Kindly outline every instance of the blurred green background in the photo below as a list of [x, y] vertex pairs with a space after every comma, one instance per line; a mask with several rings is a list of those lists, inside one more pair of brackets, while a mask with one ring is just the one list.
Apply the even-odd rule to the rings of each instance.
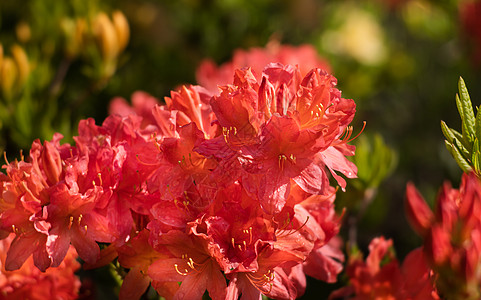
[[[160, 99], [181, 83], [195, 83], [195, 70], [203, 59], [210, 58], [219, 64], [230, 60], [234, 50], [240, 48], [263, 47], [272, 40], [291, 45], [312, 44], [330, 64], [344, 98], [353, 98], [358, 106], [353, 130], [358, 133], [364, 120], [368, 123], [360, 138], [353, 142], [359, 145], [358, 154], [354, 159], [359, 167], [359, 179], [348, 181], [347, 193], [338, 192], [337, 208], [348, 207], [342, 234], [345, 240], [356, 241], [364, 252], [370, 240], [379, 234], [393, 239], [399, 259], [422, 243], [406, 222], [403, 205], [405, 184], [412, 180], [429, 201], [433, 201], [438, 189], [444, 180], [449, 180], [457, 187], [462, 173], [445, 147], [440, 125], [442, 119], [455, 130], [461, 126], [454, 99], [459, 75], [464, 78], [474, 104], [479, 105], [481, 94], [481, 13], [470, 17], [468, 5], [479, 5], [479, 1], [380, 0], [334, 1], [306, 0], [177, 0], [173, 1], [121, 0], [78, 0], [66, 1], [44, 0], [2, 0], [0, 4], [0, 43], [3, 49], [0, 62], [0, 151], [6, 151], [9, 158], [18, 157], [20, 148], [27, 152], [34, 138], [51, 139], [54, 132], [61, 132], [69, 142], [76, 133], [76, 125], [81, 118], [94, 117], [99, 125], [106, 116], [109, 100], [118, 96], [128, 99], [134, 91], [143, 90]], [[120, 39], [112, 49], [104, 32], [112, 29], [112, 22], [123, 28], [121, 19], [114, 20], [115, 11], [121, 11], [129, 24], [129, 42]], [[335, 286], [309, 280], [305, 299], [326, 296]]]

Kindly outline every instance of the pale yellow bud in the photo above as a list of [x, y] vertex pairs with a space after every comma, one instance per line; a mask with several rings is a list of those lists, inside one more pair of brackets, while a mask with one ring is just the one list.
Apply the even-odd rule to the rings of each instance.
[[86, 20], [82, 18], [78, 18], [75, 23], [75, 29], [74, 38], [74, 42], [77, 44], [79, 48], [83, 46], [85, 37], [87, 30], [87, 24]]
[[118, 43], [119, 49], [119, 53], [123, 50], [124, 50], [128, 43], [130, 35], [129, 25], [127, 20], [124, 14], [120, 11], [114, 11], [112, 15], [113, 24], [115, 28], [117, 36]]
[[17, 45], [13, 45], [11, 49], [14, 61], [15, 61], [18, 72], [18, 76], [17, 87], [21, 87], [26, 81], [29, 75], [30, 71], [30, 67], [29, 63], [28, 58], [23, 48]]
[[114, 60], [117, 56], [119, 52], [119, 48], [116, 31], [112, 22], [105, 13], [99, 13], [96, 17], [93, 23], [93, 29], [94, 35], [98, 42], [101, 49], [102, 55], [105, 60], [108, 61]]
[[1, 68], [3, 60], [3, 47], [0, 43], [0, 68]]
[[10, 98], [12, 94], [13, 90], [13, 87], [17, 79], [17, 69], [15, 65], [15, 62], [9, 57], [5, 57], [3, 60], [2, 65], [0, 69], [0, 87], [2, 88], [3, 94], [6, 98]]
[[25, 43], [29, 41], [31, 37], [31, 30], [29, 25], [25, 22], [21, 22], [17, 24], [16, 29], [16, 34], [17, 38], [21, 43]]
[[73, 20], [68, 18], [64, 18], [61, 22], [61, 27], [66, 37], [65, 48], [67, 56], [71, 57], [75, 57], [81, 52], [84, 42], [84, 36], [86, 32], [87, 25], [85, 19], [79, 19]]

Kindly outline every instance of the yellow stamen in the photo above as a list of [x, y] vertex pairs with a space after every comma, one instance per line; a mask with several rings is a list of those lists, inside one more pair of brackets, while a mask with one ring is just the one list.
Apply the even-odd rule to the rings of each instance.
[[188, 275], [188, 270], [185, 269], [185, 273], [184, 273], [180, 271], [179, 272], [178, 266], [178, 264], [174, 264], [174, 267], [178, 274], [179, 273], [179, 274], [184, 276]]

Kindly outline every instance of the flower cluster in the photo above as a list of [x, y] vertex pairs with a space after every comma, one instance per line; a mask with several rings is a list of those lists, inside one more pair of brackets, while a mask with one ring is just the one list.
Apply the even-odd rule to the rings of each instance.
[[408, 184], [406, 193], [407, 197], [406, 205], [409, 218], [415, 230], [424, 240], [424, 254], [429, 265], [437, 274], [436, 285], [440, 293], [449, 300], [461, 296], [465, 299], [479, 299], [481, 292], [480, 288], [481, 280], [481, 222], [480, 218], [481, 212], [481, 183], [474, 173], [464, 174], [459, 190], [453, 189], [449, 183], [445, 183], [440, 192], [434, 214], [420, 194], [412, 184]]
[[5, 268], [5, 262], [8, 248], [14, 237], [14, 234], [10, 234], [7, 238], [0, 240], [0, 299], [30, 299], [34, 300], [53, 299], [72, 299], [76, 298], [80, 287], [80, 280], [73, 274], [80, 268], [80, 264], [76, 261], [77, 255], [75, 251], [72, 247], [68, 250], [66, 257], [58, 267], [48, 269], [44, 273], [34, 266], [32, 256], [25, 262], [22, 267], [14, 271], [7, 271]]
[[31, 255], [35, 265], [42, 271], [62, 265], [71, 244], [88, 267], [95, 267], [108, 263], [117, 257], [121, 266], [129, 270], [120, 291], [120, 297], [126, 299], [139, 298], [150, 284], [165, 298], [198, 299], [207, 291], [212, 299], [236, 299], [240, 296], [259, 298], [261, 294], [280, 299], [293, 299], [303, 294], [307, 275], [332, 283], [342, 269], [343, 256], [337, 236], [341, 220], [334, 210], [335, 188], [331, 185], [330, 176], [344, 189], [346, 181], [340, 174], [353, 179], [358, 169], [345, 157], [354, 154], [354, 147], [350, 145], [355, 105], [354, 101], [342, 98], [334, 77], [321, 69], [313, 69], [302, 76], [299, 67], [271, 63], [259, 74], [249, 68], [235, 70], [233, 84], [221, 86], [216, 94], [198, 86], [184, 86], [167, 97], [164, 105], [145, 93], [135, 93], [132, 108], [119, 98], [111, 106], [111, 115], [99, 126], [91, 119], [81, 121], [74, 145], [60, 143], [62, 136], [57, 133], [51, 141], [33, 143], [28, 158], [6, 164], [6, 174], [0, 178], [2, 189], [0, 201], [0, 235], [15, 234], [5, 261], [5, 270], [18, 270]]
[[199, 84], [207, 89], [214, 94], [218, 92], [217, 87], [230, 84], [235, 70], [247, 67], [251, 68], [255, 73], [260, 76], [264, 67], [271, 62], [278, 62], [285, 65], [299, 66], [302, 76], [305, 76], [312, 68], [320, 68], [330, 72], [330, 65], [326, 60], [319, 56], [316, 50], [312, 45], [306, 44], [298, 46], [284, 45], [280, 45], [277, 41], [273, 40], [264, 48], [253, 48], [246, 50], [239, 49], [234, 52], [232, 60], [217, 67], [212, 60], [208, 59], [202, 61], [196, 71], [196, 79]]
[[352, 253], [349, 259], [346, 271], [349, 278], [349, 285], [338, 290], [332, 293], [329, 299], [354, 299], [358, 300], [379, 299], [404, 299], [409, 300], [420, 299], [427, 300], [429, 299], [436, 300], [440, 299], [433, 285], [433, 279], [432, 272], [426, 264], [423, 252], [421, 248], [416, 249], [409, 253], [401, 267], [395, 256], [392, 246], [392, 240], [386, 240], [383, 236], [372, 240], [369, 246], [370, 253], [364, 262], [361, 253], [357, 250]]

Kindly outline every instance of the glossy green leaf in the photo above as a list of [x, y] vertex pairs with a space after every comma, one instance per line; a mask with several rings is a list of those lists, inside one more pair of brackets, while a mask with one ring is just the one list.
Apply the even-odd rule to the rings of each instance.
[[472, 165], [476, 173], [478, 173], [480, 169], [481, 171], [480, 158], [480, 147], [478, 138], [476, 138], [473, 144], [472, 161]]
[[481, 139], [481, 113], [479, 108], [478, 107], [475, 122], [475, 135], [478, 140]]
[[472, 171], [472, 166], [471, 168], [470, 164], [463, 156], [455, 145], [445, 141], [445, 144], [448, 150], [454, 158], [458, 164], [464, 172], [468, 172]]
[[460, 77], [458, 84], [459, 93], [456, 97], [456, 104], [457, 102], [459, 112], [461, 116], [462, 122], [462, 130], [463, 136], [468, 143], [474, 142], [475, 132], [475, 118], [471, 102], [468, 91], [465, 84], [464, 80]]

